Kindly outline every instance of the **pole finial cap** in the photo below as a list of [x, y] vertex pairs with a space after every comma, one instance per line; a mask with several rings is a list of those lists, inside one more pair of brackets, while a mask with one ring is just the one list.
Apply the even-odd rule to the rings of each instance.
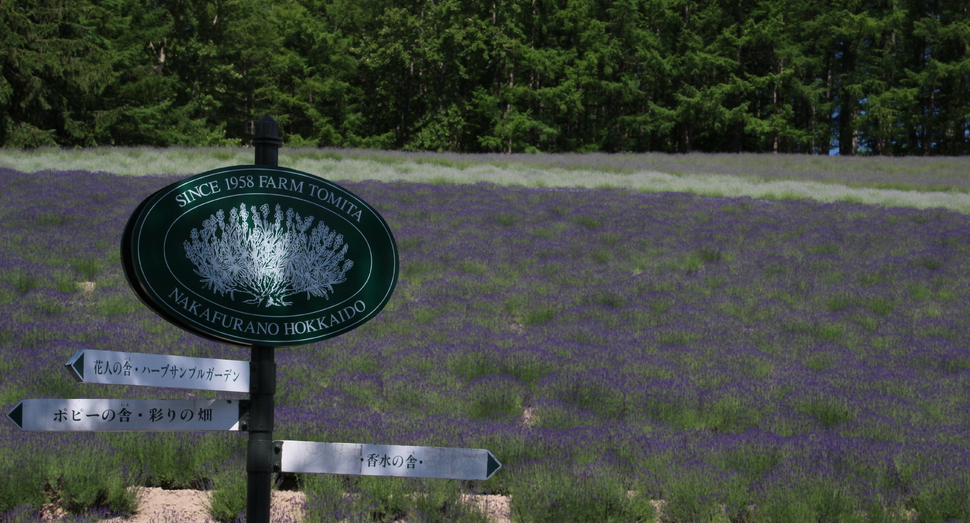
[[279, 125], [274, 119], [267, 115], [256, 122], [254, 135], [253, 138], [254, 144], [264, 143], [278, 146], [283, 143], [279, 134]]

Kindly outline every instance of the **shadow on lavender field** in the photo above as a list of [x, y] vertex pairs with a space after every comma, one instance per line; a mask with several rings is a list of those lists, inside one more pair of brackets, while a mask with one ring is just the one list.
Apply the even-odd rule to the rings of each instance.
[[[277, 439], [489, 448], [505, 466], [488, 482], [455, 482], [331, 476], [280, 478], [304, 487], [313, 519], [342, 513], [353, 521], [433, 520], [480, 521], [485, 517], [460, 502], [460, 494], [508, 494], [516, 521], [654, 521], [654, 500], [663, 500], [664, 521], [910, 521], [945, 521], [970, 519], [970, 329], [970, 217], [941, 209], [884, 208], [850, 203], [776, 202], [679, 194], [365, 181], [342, 184], [376, 207], [392, 227], [401, 253], [401, 277], [395, 295], [379, 317], [346, 335], [313, 345], [278, 350]], [[196, 338], [165, 323], [137, 301], [120, 269], [118, 244], [125, 221], [139, 201], [174, 178], [126, 177], [75, 171], [26, 174], [0, 170], [0, 307], [0, 375], [5, 380], [0, 403], [8, 410], [23, 398], [65, 397], [181, 398], [201, 392], [75, 384], [61, 366], [79, 348], [245, 359], [248, 351]], [[132, 510], [123, 492], [127, 485], [217, 488], [230, 492], [243, 476], [244, 438], [237, 434], [83, 434], [23, 433], [5, 422], [0, 429], [1, 469], [10, 480], [0, 486], [0, 513], [19, 514], [55, 500], [77, 514], [93, 508], [112, 514]]]

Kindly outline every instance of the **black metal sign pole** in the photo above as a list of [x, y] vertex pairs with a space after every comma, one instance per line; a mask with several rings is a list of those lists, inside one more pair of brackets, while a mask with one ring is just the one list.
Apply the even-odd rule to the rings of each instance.
[[[274, 418], [274, 396], [276, 389], [276, 368], [274, 347], [252, 345], [251, 360], [250, 402], [248, 426], [249, 436], [247, 454], [247, 523], [269, 523], [270, 519], [271, 491], [274, 469], [273, 432]], [[278, 167], [278, 149], [282, 145], [277, 122], [267, 115], [257, 122], [253, 141], [255, 148], [255, 165]]]
[[276, 366], [274, 360], [274, 347], [252, 346], [249, 418], [248, 426], [249, 436], [247, 452], [247, 523], [270, 523], [271, 492], [274, 469], [273, 464], [273, 447], [274, 397], [276, 382]]

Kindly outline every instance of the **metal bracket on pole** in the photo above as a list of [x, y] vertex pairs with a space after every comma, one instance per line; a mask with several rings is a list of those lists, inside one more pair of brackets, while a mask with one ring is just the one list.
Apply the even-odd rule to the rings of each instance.
[[250, 393], [268, 394], [273, 395], [276, 391], [276, 364], [272, 361], [264, 361], [254, 360], [250, 362]]
[[272, 464], [274, 472], [282, 472], [282, 453], [283, 441], [273, 441], [273, 462]]
[[249, 431], [249, 400], [239, 400], [239, 431]]

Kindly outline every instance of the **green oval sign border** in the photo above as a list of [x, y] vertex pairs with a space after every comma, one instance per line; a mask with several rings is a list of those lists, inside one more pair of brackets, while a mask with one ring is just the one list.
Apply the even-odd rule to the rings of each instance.
[[391, 229], [377, 211], [353, 193], [323, 178], [289, 168], [265, 166], [235, 166], [212, 170], [181, 180], [152, 194], [137, 207], [126, 225], [121, 244], [122, 263], [127, 279], [140, 299], [163, 318], [200, 337], [245, 346], [291, 346], [313, 343], [348, 332], [374, 317], [388, 302], [398, 280], [399, 256]]

